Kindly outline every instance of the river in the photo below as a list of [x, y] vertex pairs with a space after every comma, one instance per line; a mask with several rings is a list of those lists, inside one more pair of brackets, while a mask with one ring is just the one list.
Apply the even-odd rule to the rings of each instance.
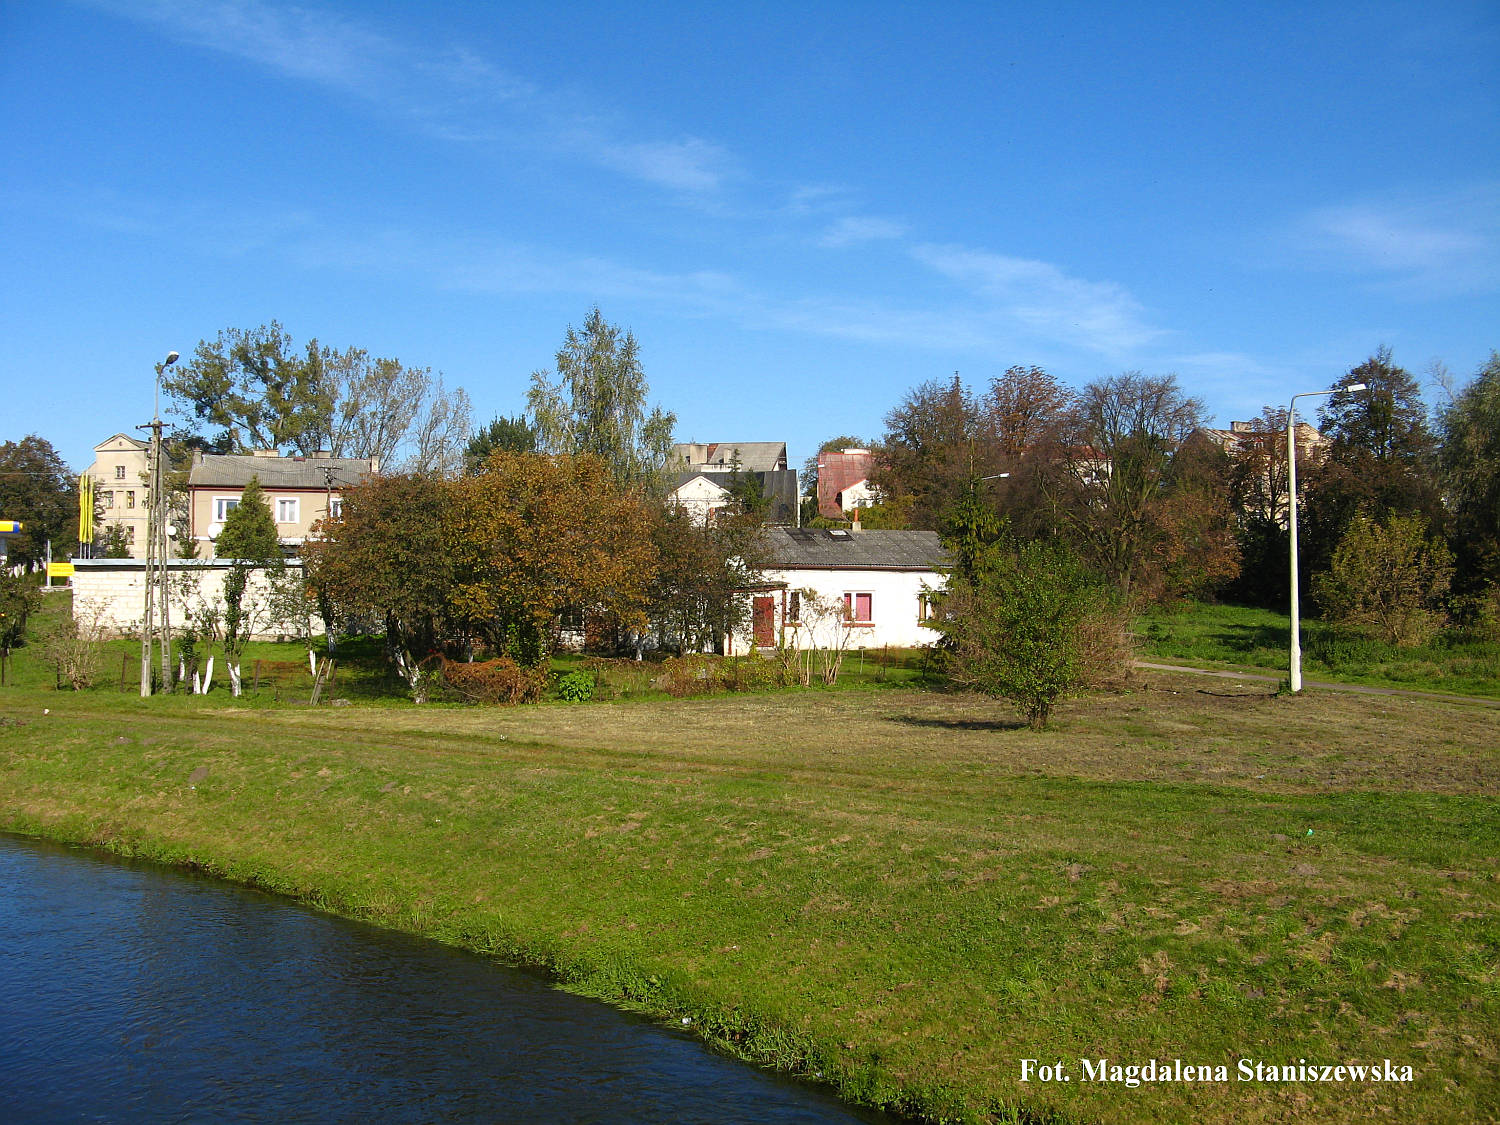
[[282, 898], [175, 869], [0, 834], [0, 1118], [7, 1122], [363, 1121], [818, 1123], [892, 1120], [847, 1107], [825, 1093], [715, 1054], [688, 1036], [558, 990], [537, 976], [420, 939], [332, 917]]

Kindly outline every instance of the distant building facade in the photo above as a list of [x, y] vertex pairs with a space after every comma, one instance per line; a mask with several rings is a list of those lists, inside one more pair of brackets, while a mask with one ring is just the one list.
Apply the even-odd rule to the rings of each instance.
[[335, 458], [323, 451], [309, 456], [284, 457], [275, 451], [257, 451], [250, 455], [218, 455], [195, 453], [188, 481], [189, 505], [189, 532], [202, 559], [216, 558], [214, 544], [229, 512], [236, 507], [252, 476], [258, 480], [273, 517], [281, 543], [294, 554], [320, 519], [341, 514], [342, 490], [379, 472], [379, 458]]
[[98, 519], [95, 530], [96, 551], [111, 528], [119, 528], [128, 557], [145, 558], [147, 552], [149, 443], [122, 433], [116, 433], [94, 447], [95, 460], [85, 472], [93, 481]]
[[672, 447], [667, 466], [670, 500], [691, 514], [696, 522], [707, 523], [720, 511], [731, 509], [737, 503], [732, 489], [747, 476], [755, 477], [767, 502], [767, 522], [774, 525], [787, 525], [796, 523], [798, 507], [798, 487], [796, 471], [788, 468], [785, 442], [747, 442], [743, 443], [679, 443]]
[[847, 513], [879, 502], [879, 492], [868, 483], [874, 468], [873, 452], [869, 449], [852, 448], [848, 449], [821, 451], [818, 456], [817, 498], [819, 515], [829, 519], [844, 519]]

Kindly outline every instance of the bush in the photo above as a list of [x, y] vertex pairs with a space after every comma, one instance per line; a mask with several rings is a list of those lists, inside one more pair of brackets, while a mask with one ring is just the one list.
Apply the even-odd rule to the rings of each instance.
[[557, 688], [558, 699], [572, 703], [586, 702], [593, 697], [595, 685], [594, 679], [588, 672], [575, 671], [560, 677]]
[[787, 685], [790, 681], [784, 668], [776, 662], [756, 655], [725, 657], [702, 654], [693, 654], [666, 660], [653, 686], [676, 698], [732, 692], [764, 690]]
[[501, 704], [511, 705], [537, 702], [543, 698], [547, 685], [547, 676], [544, 670], [522, 667], [508, 657], [473, 663], [456, 662], [442, 657], [437, 672], [446, 695], [470, 703]]
[[107, 620], [108, 606], [101, 601], [77, 599], [69, 616], [46, 633], [43, 638], [43, 652], [46, 660], [55, 666], [59, 681], [75, 691], [93, 687], [98, 678], [104, 653], [104, 643], [111, 633]]
[[1020, 708], [1033, 730], [1044, 729], [1058, 700], [1127, 676], [1131, 665], [1128, 616], [1115, 589], [1084, 566], [1073, 553], [1056, 544], [1033, 542], [992, 553], [972, 582], [955, 578], [938, 624], [947, 639], [949, 678], [957, 684], [1010, 700]]
[[1380, 523], [1361, 516], [1352, 523], [1335, 550], [1329, 570], [1315, 577], [1314, 590], [1328, 617], [1342, 624], [1370, 631], [1392, 645], [1413, 646], [1427, 642], [1445, 624], [1441, 604], [1448, 592], [1453, 569], [1451, 552], [1437, 539], [1428, 537], [1426, 522], [1419, 516], [1392, 516]]

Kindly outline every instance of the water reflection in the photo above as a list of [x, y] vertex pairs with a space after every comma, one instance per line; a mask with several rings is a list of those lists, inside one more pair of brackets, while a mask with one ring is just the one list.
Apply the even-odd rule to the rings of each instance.
[[890, 1120], [851, 1110], [822, 1094], [714, 1055], [686, 1037], [552, 989], [542, 980], [458, 951], [315, 913], [285, 900], [167, 869], [0, 835], [0, 1117], [7, 1121], [310, 1121], [825, 1122]]

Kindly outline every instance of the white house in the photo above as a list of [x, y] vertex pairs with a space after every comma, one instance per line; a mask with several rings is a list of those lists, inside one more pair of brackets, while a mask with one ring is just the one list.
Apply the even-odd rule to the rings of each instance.
[[809, 592], [825, 605], [845, 608], [849, 648], [922, 647], [938, 641], [940, 634], [928, 626], [930, 593], [945, 586], [948, 559], [935, 532], [916, 531], [775, 528], [768, 528], [774, 565], [765, 572], [763, 584], [745, 593], [750, 600], [750, 629], [727, 640], [726, 652], [735, 653], [782, 644], [807, 646], [825, 643], [809, 635], [805, 605]]

